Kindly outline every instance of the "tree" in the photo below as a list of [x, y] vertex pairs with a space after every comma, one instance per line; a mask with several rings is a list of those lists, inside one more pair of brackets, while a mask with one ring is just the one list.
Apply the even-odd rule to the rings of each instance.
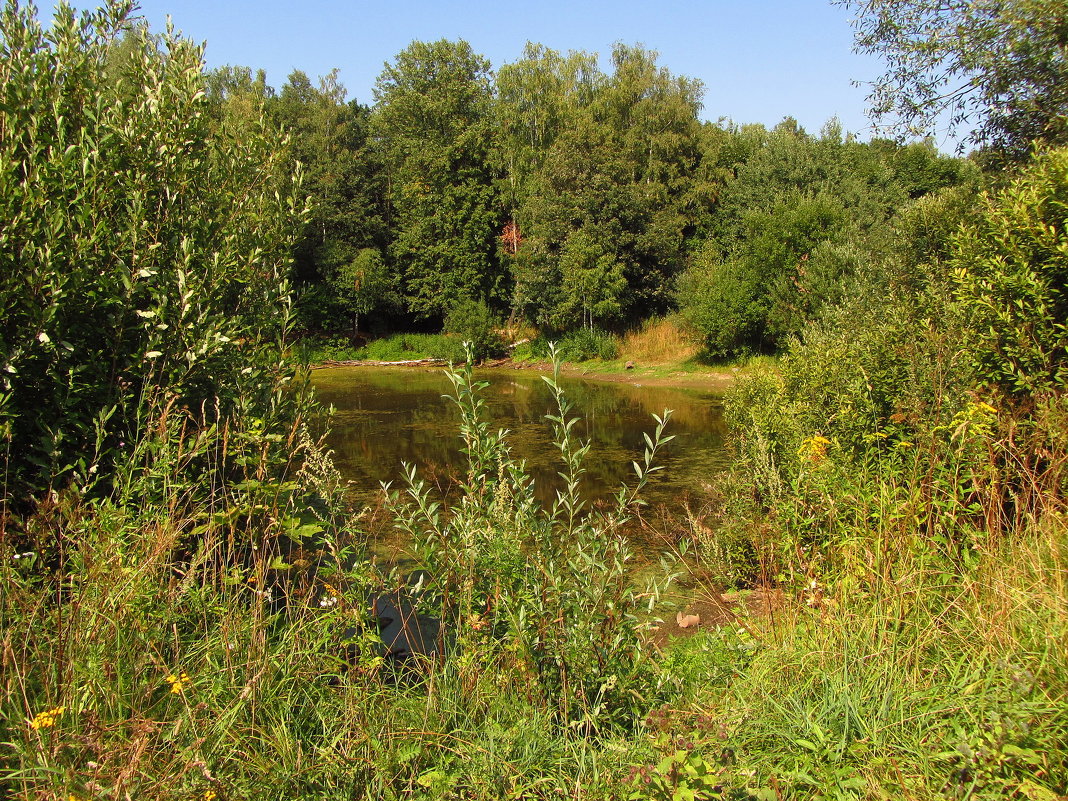
[[874, 84], [869, 100], [875, 121], [888, 120], [887, 128], [899, 134], [923, 135], [932, 132], [944, 117], [951, 133], [964, 129], [969, 131], [966, 141], [987, 146], [1017, 161], [1026, 156], [1034, 139], [1057, 144], [1068, 139], [1068, 2], [1058, 0], [839, 0], [840, 4], [856, 9], [856, 50], [884, 57], [888, 71]]
[[532, 179], [543, 165], [553, 143], [573, 121], [578, 110], [588, 106], [604, 77], [598, 68], [596, 54], [572, 51], [565, 55], [542, 45], [528, 42], [520, 59], [499, 69], [495, 81], [497, 115], [501, 133], [498, 146], [499, 168], [505, 177], [504, 189], [508, 205], [515, 211], [523, 206], [534, 188]]
[[[671, 302], [671, 283], [685, 263], [685, 240], [698, 195], [694, 190], [694, 172], [700, 157], [702, 129], [697, 119], [702, 91], [701, 83], [674, 75], [656, 63], [656, 52], [618, 44], [612, 53], [613, 73], [608, 76], [593, 71], [584, 54], [570, 54], [566, 59], [528, 47], [528, 53], [541, 53], [536, 63], [519, 62], [509, 73], [509, 97], [520, 96], [515, 85], [526, 86], [527, 95], [543, 84], [556, 87], [556, 102], [528, 105], [525, 120], [553, 120], [539, 127], [540, 138], [528, 140], [544, 152], [517, 142], [513, 149], [528, 156], [516, 161], [534, 166], [517, 194], [515, 215], [527, 240], [513, 262], [516, 279], [515, 307], [535, 322], [556, 328], [603, 319], [638, 318], [667, 309]], [[604, 297], [575, 300], [594, 272], [604, 276]]]
[[354, 276], [351, 271], [366, 248], [379, 253], [387, 247], [385, 216], [385, 180], [380, 155], [370, 136], [369, 109], [355, 101], [346, 103], [346, 94], [335, 69], [314, 84], [304, 72], [297, 70], [290, 75], [277, 98], [270, 103], [270, 110], [291, 137], [294, 155], [304, 167], [305, 185], [312, 199], [312, 213], [295, 248], [293, 272], [301, 321], [306, 328], [326, 328], [336, 325], [341, 314], [350, 318], [373, 311], [374, 304], [364, 309], [365, 292], [357, 302], [348, 289]]
[[627, 287], [623, 272], [622, 265], [601, 238], [582, 228], [569, 236], [563, 247], [560, 257], [560, 269], [562, 280], [562, 303], [559, 310], [561, 318], [557, 320], [558, 328], [572, 327], [577, 312], [579, 324], [588, 329], [593, 329], [596, 321], [604, 322], [618, 317], [622, 309], [621, 298]]
[[490, 157], [493, 138], [492, 97], [488, 60], [474, 53], [467, 42], [442, 40], [432, 43], [414, 42], [387, 66], [376, 82], [374, 124], [384, 155], [389, 183], [389, 200], [393, 211], [391, 254], [403, 276], [405, 297], [410, 309], [420, 317], [440, 317], [463, 298], [495, 299], [503, 293], [503, 276], [497, 256], [497, 236], [503, 222]]
[[351, 317], [353, 337], [358, 334], [360, 315], [366, 315], [382, 305], [390, 302], [395, 288], [394, 278], [378, 250], [371, 248], [364, 248], [359, 251], [354, 259], [340, 266], [331, 280], [337, 298]]

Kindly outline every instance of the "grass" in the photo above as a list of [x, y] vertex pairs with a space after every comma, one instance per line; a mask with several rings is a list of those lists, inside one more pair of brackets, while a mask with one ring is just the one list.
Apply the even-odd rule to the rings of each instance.
[[[0, 790], [12, 798], [297, 799], [534, 799], [1023, 798], [1051, 801], [1068, 792], [1068, 519], [1053, 511], [1010, 536], [975, 537], [973, 559], [952, 559], [912, 523], [868, 516], [836, 535], [837, 571], [812, 574], [767, 612], [657, 648], [632, 637], [635, 603], [646, 598], [624, 584], [626, 551], [602, 523], [574, 514], [579, 499], [563, 496], [555, 512], [532, 507], [522, 472], [484, 419], [469, 376], [457, 391], [471, 461], [466, 498], [446, 512], [414, 481], [392, 509], [397, 525], [418, 531], [427, 542], [424, 557], [447, 591], [434, 601], [438, 614], [455, 621], [455, 640], [443, 656], [400, 666], [385, 658], [367, 612], [367, 595], [398, 581], [363, 555], [354, 523], [310, 532], [285, 502], [293, 486], [260, 481], [251, 446], [245, 479], [228, 487], [212, 509], [184, 509], [170, 498], [89, 500], [73, 492], [53, 494], [27, 515], [0, 518]], [[308, 445], [298, 473], [329, 498], [329, 461]], [[566, 473], [580, 475], [582, 448], [566, 441], [568, 410], [562, 403], [558, 424]], [[167, 467], [160, 447], [151, 480]]]
[[370, 341], [366, 346], [355, 347], [345, 338], [306, 340], [299, 345], [296, 356], [304, 363], [313, 364], [329, 361], [410, 361], [426, 359], [437, 359], [459, 363], [464, 359], [463, 345], [459, 338], [452, 335], [407, 333]]
[[646, 364], [676, 364], [692, 362], [700, 351], [700, 347], [693, 340], [676, 317], [648, 319], [641, 327], [622, 336], [619, 343], [619, 358], [624, 361]]

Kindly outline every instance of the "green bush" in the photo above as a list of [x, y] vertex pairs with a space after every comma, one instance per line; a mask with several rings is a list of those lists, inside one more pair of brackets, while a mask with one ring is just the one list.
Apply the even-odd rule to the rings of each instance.
[[515, 361], [534, 360], [546, 360], [550, 358], [550, 340], [543, 335], [538, 335], [532, 339], [515, 347], [512, 353], [512, 357]]
[[1068, 183], [1068, 148], [1042, 154], [1006, 188], [987, 197], [979, 219], [964, 229], [956, 239], [953, 260], [956, 295], [968, 318], [964, 343], [981, 381], [1017, 397], [1064, 390], [1068, 383]]
[[759, 347], [762, 340], [763, 323], [766, 313], [758, 291], [759, 282], [756, 275], [743, 272], [736, 263], [700, 260], [681, 276], [678, 297], [683, 317], [701, 338], [703, 358], [709, 361], [723, 360]]
[[483, 673], [510, 675], [558, 723], [587, 735], [633, 728], [661, 693], [654, 666], [642, 641], [639, 609], [650, 610], [660, 588], [652, 581], [642, 593], [627, 574], [633, 553], [620, 531], [654, 467], [655, 454], [670, 438], [663, 435], [669, 412], [659, 418], [642, 463], [635, 463], [635, 487], [622, 487], [610, 508], [603, 512], [589, 511], [578, 490], [590, 444], [579, 442], [571, 432], [576, 421], [558, 383], [558, 372], [547, 380], [556, 402], [555, 412], [546, 417], [553, 427], [566, 486], [549, 509], [543, 509], [535, 498], [533, 482], [523, 463], [512, 456], [503, 430], [494, 430], [483, 414], [484, 406], [468, 360], [464, 373], [451, 373], [466, 458], [461, 501], [444, 508], [410, 465], [404, 491], [392, 491], [388, 502], [398, 528], [410, 536], [419, 562], [432, 578], [429, 594], [441, 602], [435, 607], [456, 634], [454, 669], [466, 674], [473, 685]]
[[102, 10], [77, 17], [69, 6], [60, 6], [50, 29], [40, 26], [31, 7], [7, 6], [0, 17], [0, 231], [0, 416], [6, 417], [6, 487], [15, 496], [74, 481], [84, 486], [106, 475], [125, 443], [138, 441], [147, 423], [147, 400], [158, 400], [157, 409], [186, 409], [205, 426], [235, 416], [254, 416], [269, 425], [284, 418], [289, 396], [279, 391], [291, 370], [280, 357], [291, 311], [286, 276], [296, 227], [303, 212], [285, 145], [262, 116], [214, 120], [204, 93], [201, 47], [169, 34], [157, 40], [132, 32], [120, 59], [119, 36], [127, 29], [132, 3], [112, 0]]
[[448, 333], [457, 335], [461, 341], [470, 342], [472, 357], [477, 361], [483, 361], [488, 358], [496, 358], [506, 354], [504, 343], [497, 331], [497, 322], [487, 304], [483, 301], [465, 299], [454, 305], [445, 318], [444, 329]]
[[466, 357], [462, 342], [459, 337], [436, 334], [398, 334], [390, 337], [373, 341], [356, 352], [356, 358], [378, 361], [404, 361], [426, 359], [438, 359], [456, 363], [462, 362]]
[[596, 359], [607, 361], [617, 358], [619, 353], [617, 342], [613, 336], [598, 329], [581, 328], [564, 335], [557, 344], [557, 349], [561, 359], [571, 362], [578, 362]]

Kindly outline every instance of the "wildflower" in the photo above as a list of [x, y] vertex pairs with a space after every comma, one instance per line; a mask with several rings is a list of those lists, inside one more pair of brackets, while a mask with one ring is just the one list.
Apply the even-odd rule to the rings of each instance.
[[820, 435], [814, 435], [803, 440], [798, 452], [799, 456], [806, 458], [813, 462], [818, 462], [825, 458], [828, 448], [831, 444], [830, 440]]
[[166, 680], [171, 688], [171, 693], [177, 694], [181, 694], [185, 688], [185, 686], [191, 682], [191, 679], [185, 671], [181, 671], [178, 675], [171, 674], [166, 677]]
[[973, 402], [969, 409], [969, 413], [971, 416], [988, 415], [996, 415], [997, 411], [995, 407], [985, 402]]
[[203, 801], [214, 801], [217, 797], [217, 793], [213, 790], [210, 789], [205, 791], [203, 795]]
[[53, 727], [59, 717], [63, 714], [65, 707], [60, 706], [37, 714], [29, 724], [35, 730]]

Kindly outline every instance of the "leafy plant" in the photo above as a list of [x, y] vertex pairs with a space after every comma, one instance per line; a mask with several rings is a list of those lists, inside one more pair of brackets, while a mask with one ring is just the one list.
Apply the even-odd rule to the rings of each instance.
[[445, 319], [444, 330], [449, 333], [457, 335], [461, 341], [470, 343], [470, 355], [477, 361], [483, 361], [488, 358], [498, 357], [504, 353], [504, 344], [496, 330], [497, 322], [487, 304], [482, 301], [466, 299], [458, 302], [449, 312]]
[[548, 418], [554, 428], [566, 483], [549, 510], [541, 509], [534, 498], [532, 482], [521, 463], [511, 456], [504, 431], [494, 432], [483, 416], [484, 402], [477, 394], [482, 386], [473, 380], [469, 361], [464, 373], [451, 373], [468, 466], [461, 501], [448, 510], [431, 498], [427, 485], [410, 466], [404, 492], [392, 491], [389, 502], [398, 526], [412, 538], [420, 564], [433, 577], [431, 587], [440, 602], [439, 612], [456, 634], [456, 667], [474, 683], [482, 671], [498, 669], [512, 675], [562, 723], [588, 734], [632, 725], [657, 695], [655, 670], [641, 643], [638, 610], [650, 607], [660, 590], [654, 582], [641, 591], [634, 587], [628, 569], [633, 555], [620, 530], [650, 475], [661, 468], [653, 464], [657, 452], [671, 437], [663, 434], [670, 413], [656, 418], [656, 434], [648, 436], [644, 462], [634, 464], [636, 483], [633, 488], [621, 488], [610, 512], [588, 511], [579, 491], [589, 444], [577, 442], [571, 431], [577, 422], [554, 376], [545, 378], [556, 399], [557, 411]]
[[956, 296], [968, 318], [964, 341], [980, 380], [1018, 398], [1064, 389], [1068, 381], [1068, 257], [1064, 254], [1068, 241], [1068, 148], [1043, 154], [1006, 188], [987, 198], [981, 217], [962, 231], [954, 241], [953, 265]]
[[196, 412], [198, 426], [220, 425], [247, 412], [268, 421], [286, 417], [280, 388], [293, 377], [280, 356], [289, 323], [288, 259], [304, 205], [284, 142], [262, 116], [214, 120], [204, 90], [201, 48], [169, 32], [157, 40], [135, 30], [123, 50], [118, 45], [133, 6], [123, 0], [110, 0], [101, 10], [79, 16], [62, 4], [47, 31], [37, 21], [32, 7], [7, 6], [0, 16], [4, 55], [0, 68], [0, 235], [6, 244], [0, 257], [0, 381], [10, 417], [7, 490], [19, 497], [73, 481], [86, 487], [107, 476], [109, 465], [123, 458], [122, 443], [141, 440], [149, 398], [166, 398], [160, 406]]

